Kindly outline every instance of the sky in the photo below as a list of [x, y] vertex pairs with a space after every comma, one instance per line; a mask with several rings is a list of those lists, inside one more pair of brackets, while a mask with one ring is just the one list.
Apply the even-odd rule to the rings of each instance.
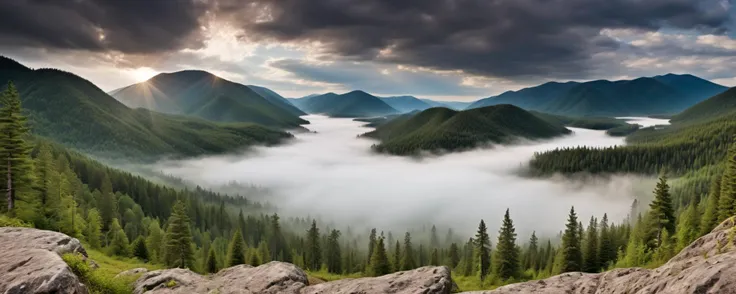
[[106, 91], [143, 81], [158, 73], [190, 69], [201, 69], [240, 83], [265, 86], [287, 97], [299, 97], [314, 93], [341, 92], [359, 89], [378, 95], [410, 95], [437, 99], [470, 101], [550, 81], [609, 79], [624, 79], [668, 73], [690, 73], [726, 86], [736, 86], [736, 0], [159, 0], [70, 0], [64, 1], [16, 0], [0, 2], [0, 53], [33, 68], [53, 67], [73, 72], [91, 81]]

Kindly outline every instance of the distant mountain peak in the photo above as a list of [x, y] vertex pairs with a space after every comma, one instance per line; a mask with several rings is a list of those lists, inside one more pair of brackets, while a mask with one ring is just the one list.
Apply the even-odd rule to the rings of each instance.
[[0, 70], [29, 70], [31, 69], [14, 60], [10, 58], [4, 56], [0, 56]]

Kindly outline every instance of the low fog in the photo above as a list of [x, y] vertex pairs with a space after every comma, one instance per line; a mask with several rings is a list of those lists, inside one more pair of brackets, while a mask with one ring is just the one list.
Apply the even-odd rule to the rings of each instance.
[[[254, 185], [271, 190], [263, 199], [254, 199], [275, 204], [281, 214], [292, 216], [310, 216], [342, 226], [367, 227], [399, 231], [434, 224], [441, 228], [452, 227], [455, 231], [468, 236], [473, 233], [480, 219], [485, 219], [493, 236], [498, 229], [504, 212], [509, 207], [521, 240], [526, 240], [533, 229], [549, 236], [563, 229], [570, 206], [574, 205], [582, 222], [586, 224], [591, 215], [600, 217], [607, 212], [610, 219], [618, 223], [627, 216], [633, 198], [647, 199], [653, 187], [653, 180], [629, 176], [617, 176], [576, 181], [561, 178], [541, 179], [524, 178], [518, 175], [535, 152], [568, 146], [610, 146], [624, 144], [623, 138], [608, 137], [604, 132], [578, 129], [571, 135], [547, 141], [483, 149], [419, 159], [373, 154], [369, 148], [375, 141], [355, 137], [369, 130], [353, 120], [306, 116], [311, 123], [308, 127], [317, 133], [299, 133], [291, 144], [275, 147], [257, 147], [237, 156], [222, 156], [158, 163], [155, 168], [165, 173], [214, 190], [234, 182], [244, 185]], [[664, 124], [666, 120], [637, 119], [636, 123], [644, 125]]]

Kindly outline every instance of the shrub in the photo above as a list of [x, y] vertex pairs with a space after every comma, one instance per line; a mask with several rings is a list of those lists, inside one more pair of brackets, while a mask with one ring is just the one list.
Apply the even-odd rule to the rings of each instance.
[[32, 225], [25, 222], [19, 219], [10, 217], [5, 215], [0, 215], [0, 227], [32, 227]]
[[132, 280], [129, 278], [114, 278], [114, 276], [107, 275], [99, 271], [90, 268], [84, 256], [80, 254], [64, 254], [62, 257], [72, 271], [80, 280], [84, 284], [88, 287], [90, 293], [97, 294], [127, 294], [132, 292]]

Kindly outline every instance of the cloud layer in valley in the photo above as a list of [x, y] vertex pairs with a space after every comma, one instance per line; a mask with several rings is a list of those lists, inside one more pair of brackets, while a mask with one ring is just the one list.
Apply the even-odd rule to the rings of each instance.
[[370, 152], [372, 141], [356, 138], [357, 134], [369, 130], [348, 119], [330, 119], [310, 115], [311, 128], [319, 132], [298, 135], [296, 141], [289, 145], [269, 148], [257, 148], [240, 156], [212, 157], [183, 161], [161, 163], [155, 167], [165, 173], [208, 187], [216, 187], [236, 181], [245, 185], [253, 184], [272, 190], [267, 200], [277, 205], [282, 213], [298, 216], [310, 215], [342, 225], [373, 226], [386, 230], [398, 230], [432, 224], [445, 228], [449, 226], [466, 235], [471, 234], [480, 219], [486, 219], [491, 232], [495, 232], [505, 210], [509, 208], [523, 239], [533, 230], [550, 235], [555, 234], [563, 227], [570, 206], [575, 205], [583, 222], [593, 215], [600, 218], [606, 212], [616, 223], [625, 218], [635, 197], [647, 197], [653, 185], [651, 180], [628, 176], [618, 176], [607, 179], [589, 179], [585, 182], [556, 179], [532, 179], [519, 177], [516, 173], [528, 160], [534, 152], [564, 146], [609, 146], [623, 143], [621, 138], [608, 137], [602, 131], [576, 130], [574, 135], [543, 142], [450, 154], [434, 158], [416, 159], [379, 155]]

